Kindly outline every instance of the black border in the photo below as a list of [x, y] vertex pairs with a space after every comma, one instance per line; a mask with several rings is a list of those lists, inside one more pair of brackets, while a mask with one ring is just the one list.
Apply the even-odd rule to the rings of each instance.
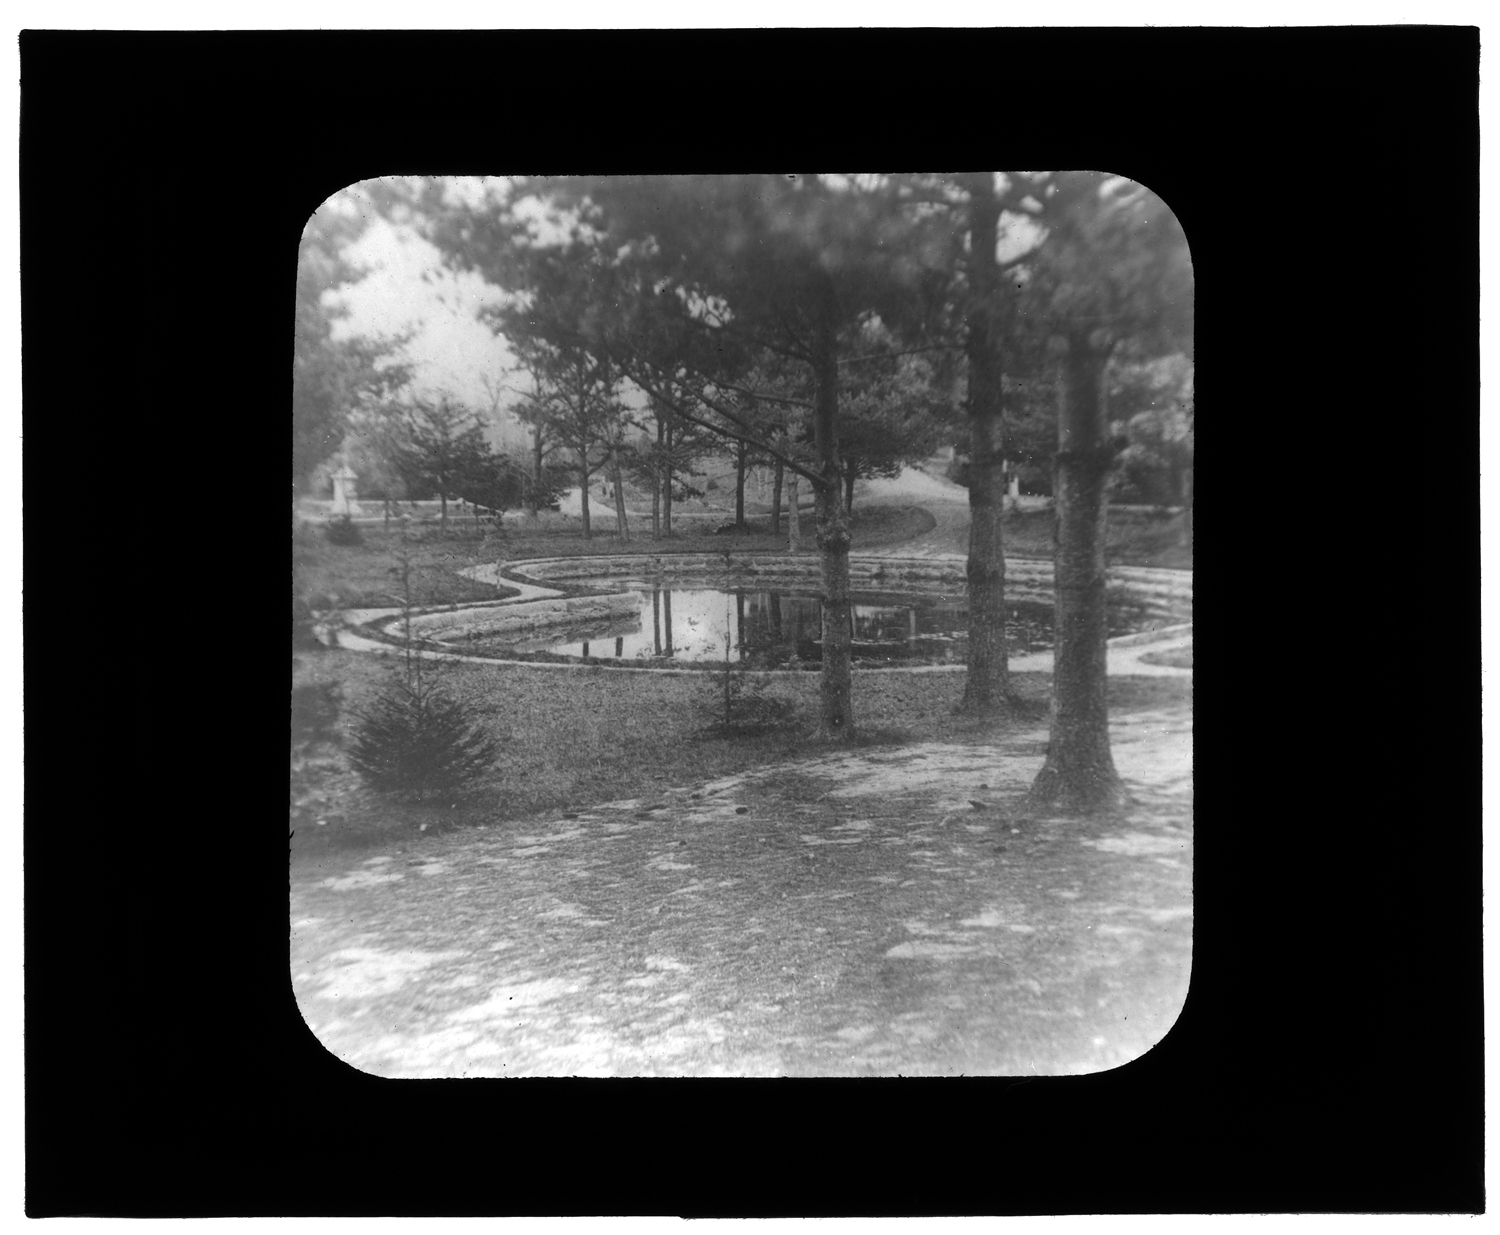
[[[426, 33], [22, 33], [21, 173], [27, 621], [26, 1003], [28, 1216], [689, 1214], [813, 1216], [1199, 1212], [1473, 1212], [1483, 1209], [1477, 639], [1477, 29], [1409, 27], [1316, 29]], [[1199, 648], [1196, 966], [1187, 1008], [1164, 1044], [1128, 1067], [1089, 1078], [1012, 1081], [384, 1082], [352, 1072], [316, 1045], [295, 1011], [285, 968], [285, 855], [277, 838], [285, 672], [283, 630], [284, 408], [296, 236], [320, 200], [353, 180], [393, 173], [728, 170], [808, 167], [1083, 167], [1132, 175], [1174, 206], [1193, 243], [1204, 424], [1196, 601], [1210, 616]], [[125, 610], [104, 651], [87, 654], [45, 598], [81, 594]], [[201, 494], [204, 460], [242, 500], [232, 521]], [[59, 460], [85, 470], [57, 501]], [[1270, 664], [1272, 647], [1292, 647], [1294, 670]]]

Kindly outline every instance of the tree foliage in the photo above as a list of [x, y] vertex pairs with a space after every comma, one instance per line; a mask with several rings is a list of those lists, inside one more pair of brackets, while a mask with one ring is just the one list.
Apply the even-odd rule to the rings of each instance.
[[853, 342], [840, 374], [846, 388], [840, 411], [839, 436], [846, 509], [851, 509], [855, 481], [867, 477], [895, 477], [903, 467], [929, 457], [955, 418], [955, 391], [937, 370], [930, 354], [902, 354], [896, 341], [878, 320], [869, 322]]
[[1128, 442], [1120, 457], [1119, 482], [1130, 498], [1162, 505], [1184, 502], [1187, 476], [1194, 463], [1194, 373], [1192, 361], [1182, 352], [1118, 366], [1110, 375], [1109, 415], [1116, 424], [1123, 423]]
[[334, 338], [334, 324], [345, 312], [332, 301], [332, 292], [358, 278], [362, 272], [345, 259], [343, 252], [364, 226], [358, 218], [342, 214], [326, 203], [309, 220], [300, 243], [295, 302], [292, 389], [292, 482], [295, 492], [305, 485], [313, 470], [337, 452], [344, 441], [354, 414], [386, 404], [411, 381], [411, 366], [398, 358], [402, 339], [360, 337]]
[[1164, 202], [1138, 184], [1095, 173], [1064, 173], [1053, 177], [1042, 191], [1048, 232], [1027, 284], [1028, 308], [1051, 335], [1058, 389], [1056, 476], [1057, 532], [1053, 698], [1048, 756], [1028, 795], [1034, 808], [1079, 811], [1105, 810], [1123, 801], [1123, 788], [1110, 752], [1106, 698], [1107, 628], [1105, 558], [1106, 486], [1118, 446], [1110, 435], [1107, 411], [1107, 377], [1111, 360], [1192, 350], [1192, 270], [1185, 235]]
[[348, 756], [355, 770], [378, 792], [410, 800], [454, 800], [494, 766], [500, 754], [498, 744], [484, 733], [459, 704], [441, 696], [426, 684], [408, 685], [403, 683], [379, 696], [369, 708], [357, 713], [358, 722]]
[[[647, 395], [654, 424], [630, 465], [657, 490], [681, 472], [689, 429], [722, 437], [738, 458], [762, 457], [815, 488], [824, 579], [823, 734], [847, 738], [854, 732], [847, 640], [849, 535], [844, 496], [859, 475], [892, 470], [961, 428], [968, 433], [975, 534], [968, 567], [974, 622], [1003, 631], [1003, 555], [997, 523], [1006, 466], [1052, 468], [1073, 497], [1059, 503], [1063, 523], [1078, 531], [1077, 514], [1102, 529], [1104, 481], [1113, 458], [1104, 412], [1107, 374], [1175, 349], [1191, 357], [1191, 268], [1181, 230], [1159, 199], [1127, 181], [1095, 173], [983, 173], [935, 176], [698, 176], [520, 179], [480, 203], [434, 207], [431, 235], [454, 263], [478, 270], [511, 296], [491, 317], [539, 381], [529, 414], [561, 450], [564, 421], [577, 421], [570, 447], [583, 484], [599, 466], [619, 467], [624, 456], [618, 383], [629, 382]], [[983, 674], [990, 687], [1005, 685], [1004, 639]], [[1087, 576], [1092, 532], [1062, 555]], [[1138, 424], [1141, 449], [1163, 419]]]
[[[843, 740], [854, 736], [849, 649], [848, 523], [841, 496], [845, 473], [839, 446], [842, 352], [875, 318], [914, 319], [943, 287], [942, 265], [953, 246], [951, 228], [909, 212], [875, 181], [862, 177], [744, 175], [521, 180], [483, 205], [448, 210], [433, 230], [434, 238], [458, 263], [477, 269], [512, 293], [512, 301], [493, 316], [529, 367], [546, 375], [555, 398], [568, 370], [580, 391], [589, 368], [628, 378], [677, 418], [732, 440], [737, 452], [756, 451], [812, 482], [817, 500], [819, 549], [824, 565], [823, 735]], [[806, 397], [773, 395], [757, 382], [767, 361], [800, 369]], [[812, 455], [794, 448], [793, 408], [810, 431]], [[902, 418], [895, 417], [879, 450], [889, 455]], [[574, 451], [585, 474], [591, 457], [581, 445]], [[609, 453], [618, 461], [618, 436]]]
[[[883, 310], [897, 312], [923, 281], [923, 229], [908, 226], [888, 197], [848, 178], [809, 176], [712, 176], [589, 180], [574, 199], [591, 229], [605, 237], [601, 251], [629, 255], [612, 266], [612, 283], [628, 272], [640, 294], [630, 302], [662, 326], [623, 334], [619, 346], [637, 384], [648, 385], [662, 366], [661, 349], [642, 349], [632, 336], [676, 340], [668, 354], [679, 366], [700, 375], [696, 401], [714, 414], [702, 422], [806, 475], [815, 488], [823, 579], [824, 636], [820, 730], [827, 739], [848, 740], [855, 734], [849, 640], [848, 522], [841, 496], [844, 466], [839, 447], [840, 347]], [[764, 353], [804, 366], [811, 385], [810, 417], [816, 462], [810, 467], [781, 449], [750, 409], [767, 401], [744, 381]]]
[[[477, 413], [445, 395], [434, 400], [418, 398], [412, 402], [406, 424], [406, 446], [402, 454], [400, 468], [408, 498], [421, 499], [435, 495], [440, 499], [442, 525], [446, 529], [448, 499], [463, 498], [499, 510], [519, 501], [520, 483], [517, 478], [513, 497], [502, 485], [506, 464], [490, 449]], [[470, 495], [485, 496], [484, 502]]]

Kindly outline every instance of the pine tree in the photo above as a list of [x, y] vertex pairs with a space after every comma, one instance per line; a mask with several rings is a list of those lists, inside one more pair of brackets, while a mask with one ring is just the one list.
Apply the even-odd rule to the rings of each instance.
[[426, 400], [415, 400], [407, 424], [408, 443], [403, 455], [401, 469], [409, 496], [415, 497], [436, 493], [440, 500], [440, 527], [447, 534], [447, 505], [450, 497], [459, 497], [466, 483], [491, 473], [496, 465], [477, 414], [443, 395], [436, 403]]
[[1110, 361], [1122, 353], [1136, 357], [1191, 349], [1193, 279], [1186, 239], [1175, 217], [1160, 199], [1138, 184], [1096, 173], [1063, 173], [1052, 179], [1044, 198], [1047, 233], [1027, 295], [1033, 310], [1046, 321], [1056, 362], [1058, 403], [1054, 490], [1057, 524], [1053, 698], [1048, 756], [1029, 793], [1033, 808], [1072, 811], [1106, 810], [1124, 801], [1124, 789], [1113, 762], [1108, 733], [1105, 528], [1107, 513], [1107, 481], [1118, 445], [1109, 434], [1106, 383]]
[[348, 756], [353, 767], [372, 788], [385, 795], [412, 801], [455, 800], [492, 768], [500, 755], [499, 744], [487, 736], [462, 705], [440, 694], [429, 670], [424, 672], [423, 659], [412, 635], [411, 560], [405, 532], [411, 516], [404, 516], [397, 558], [402, 591], [403, 649], [401, 675], [366, 709], [355, 709], [357, 724]]

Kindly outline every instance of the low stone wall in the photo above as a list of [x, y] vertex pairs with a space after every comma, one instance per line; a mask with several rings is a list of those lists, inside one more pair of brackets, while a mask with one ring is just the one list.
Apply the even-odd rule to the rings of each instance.
[[[722, 554], [647, 555], [649, 554], [528, 560], [506, 567], [505, 575], [537, 583], [621, 579], [665, 582], [683, 576], [698, 578], [708, 575], [738, 579], [788, 579], [815, 585], [821, 581], [821, 568], [817, 554], [731, 556], [727, 562]], [[850, 577], [855, 589], [887, 591], [918, 590], [931, 593], [935, 585], [961, 593], [967, 584], [963, 560], [850, 555]], [[1114, 567], [1108, 572], [1111, 592], [1137, 601], [1152, 617], [1184, 621], [1192, 618], [1192, 572], [1141, 567]], [[1051, 601], [1053, 597], [1053, 563], [1037, 559], [1009, 559], [1006, 564], [1006, 591], [1013, 599]]]
[[[537, 584], [570, 583], [601, 587], [592, 594], [478, 605], [414, 615], [410, 620], [414, 636], [446, 643], [475, 636], [521, 636], [586, 621], [633, 616], [639, 612], [639, 599], [634, 592], [607, 592], [603, 588], [623, 580], [668, 586], [675, 582], [708, 578], [746, 585], [763, 578], [767, 586], [789, 580], [816, 589], [822, 577], [817, 555], [743, 555], [726, 560], [722, 554], [647, 555], [643, 554], [525, 560], [505, 567], [504, 578]], [[933, 595], [938, 590], [961, 596], [966, 586], [963, 560], [856, 556], [850, 558], [850, 579], [856, 590]], [[1110, 595], [1139, 605], [1151, 621], [1162, 624], [1192, 621], [1192, 572], [1121, 566], [1109, 572]], [[1006, 566], [1006, 593], [1013, 600], [1053, 601], [1053, 564], [1040, 559], [1011, 559]], [[389, 638], [401, 636], [401, 618], [393, 617], [376, 628]]]
[[[636, 615], [639, 611], [639, 599], [633, 592], [606, 595], [553, 598], [514, 603], [414, 615], [411, 620], [413, 632], [418, 637], [440, 641], [450, 641], [474, 635], [521, 635], [541, 629], [582, 621]], [[382, 626], [382, 633], [400, 636], [401, 618]]]

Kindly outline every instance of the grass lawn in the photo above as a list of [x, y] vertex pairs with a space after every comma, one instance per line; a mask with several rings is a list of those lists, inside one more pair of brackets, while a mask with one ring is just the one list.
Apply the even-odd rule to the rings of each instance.
[[[786, 552], [788, 531], [784, 511], [779, 535], [772, 537], [769, 513], [747, 513], [744, 529], [732, 528], [733, 518], [716, 511], [713, 517], [694, 517], [678, 521], [675, 515], [672, 536], [653, 540], [649, 523], [632, 522], [629, 542], [620, 540], [612, 516], [607, 524], [596, 518], [590, 539], [584, 539], [576, 525], [531, 531], [525, 525], [507, 526], [498, 542], [511, 558], [543, 557], [627, 553], [659, 553]], [[852, 551], [857, 552], [903, 543], [931, 529], [935, 522], [931, 514], [915, 505], [856, 507], [850, 518]], [[804, 511], [799, 530], [805, 552], [814, 552], [816, 528], [810, 511]], [[727, 529], [716, 533], [718, 525]]]
[[[402, 805], [383, 801], [362, 788], [341, 754], [354, 713], [397, 679], [394, 659], [326, 649], [294, 657], [294, 730], [309, 739], [293, 778], [294, 850], [300, 854], [382, 843], [394, 833], [516, 820], [578, 804], [649, 795], [658, 790], [802, 756], [812, 751], [818, 704], [818, 674], [764, 678], [763, 694], [787, 705], [784, 720], [762, 732], [720, 734], [722, 683], [719, 674], [688, 676], [459, 664], [438, 669], [442, 690], [467, 706], [503, 749], [499, 765], [467, 801], [452, 807]], [[1013, 685], [1022, 702], [1013, 721], [977, 720], [952, 714], [963, 690], [963, 673], [866, 672], [855, 676], [855, 707], [861, 743], [876, 746], [920, 741], [987, 742], [1009, 729], [1044, 727], [1050, 674], [1014, 674]], [[1117, 678], [1110, 681], [1110, 709], [1120, 712], [1179, 704], [1190, 698], [1190, 684], [1173, 678]]]
[[[367, 528], [361, 530], [362, 543], [354, 546], [332, 545], [318, 525], [306, 525], [293, 534], [294, 582], [297, 598], [317, 610], [384, 607], [400, 605], [402, 588], [395, 554], [401, 543], [399, 533]], [[498, 590], [492, 585], [477, 583], [459, 574], [460, 570], [485, 560], [483, 539], [475, 536], [447, 540], [420, 534], [409, 538], [412, 602], [417, 608], [487, 600], [515, 594], [514, 589]]]
[[[1191, 569], [1193, 565], [1192, 545], [1182, 543], [1183, 515], [1138, 509], [1124, 510], [1110, 508], [1106, 536], [1106, 559], [1109, 564], [1168, 568]], [[1008, 555], [1051, 559], [1054, 551], [1053, 541], [1055, 518], [1053, 510], [1011, 511], [1005, 516], [1002, 533]]]
[[[472, 565], [525, 558], [651, 553], [769, 553], [786, 551], [786, 536], [772, 537], [769, 516], [747, 520], [745, 529], [716, 534], [696, 519], [668, 538], [653, 540], [648, 530], [635, 529], [627, 542], [612, 528], [597, 526], [587, 540], [576, 525], [490, 528], [454, 518], [445, 536], [433, 522], [417, 522], [405, 538], [412, 564], [412, 604], [425, 607], [489, 600], [513, 593], [475, 582], [458, 573]], [[361, 544], [348, 547], [331, 543], [321, 523], [306, 522], [294, 534], [294, 571], [299, 597], [316, 609], [382, 607], [401, 603], [395, 555], [403, 542], [398, 524], [390, 531], [377, 524], [360, 527]], [[933, 527], [933, 517], [918, 507], [879, 507], [855, 511], [851, 522], [854, 551], [867, 550], [912, 539]], [[809, 519], [802, 528], [808, 552], [813, 552], [814, 529]]]

